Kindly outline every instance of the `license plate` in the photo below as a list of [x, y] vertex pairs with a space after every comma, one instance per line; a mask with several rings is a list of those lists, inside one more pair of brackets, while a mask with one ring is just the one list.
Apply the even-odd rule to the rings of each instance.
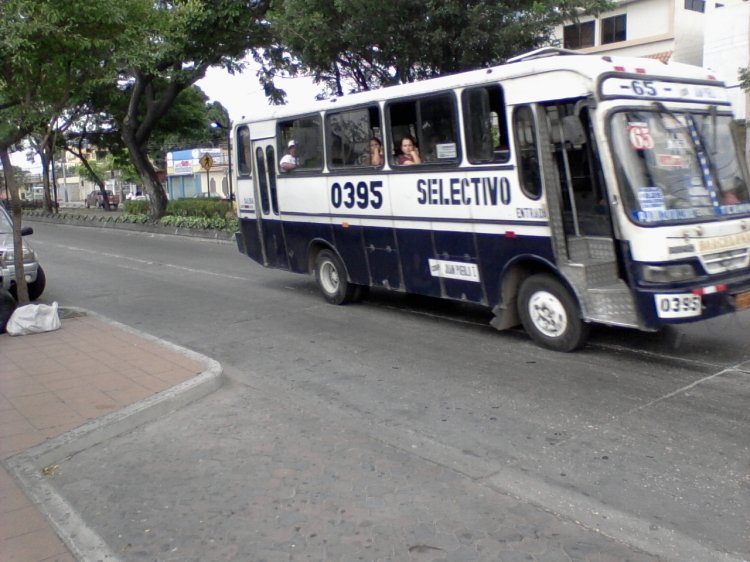
[[750, 291], [746, 292], [740, 293], [735, 296], [735, 306], [736, 310], [740, 310], [750, 308]]
[[655, 302], [658, 316], [661, 318], [680, 318], [700, 316], [702, 312], [702, 302], [700, 296], [689, 293], [681, 294], [659, 294], [655, 295]]

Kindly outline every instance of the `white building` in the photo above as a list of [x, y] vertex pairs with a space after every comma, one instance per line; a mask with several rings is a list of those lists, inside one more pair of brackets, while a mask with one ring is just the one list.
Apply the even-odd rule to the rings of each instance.
[[750, 32], [750, 2], [746, 0], [618, 0], [616, 8], [597, 17], [584, 16], [577, 22], [558, 27], [554, 35], [563, 47], [587, 53], [616, 54], [654, 58], [708, 67], [715, 71], [718, 77], [735, 90], [735, 112], [742, 120], [747, 117], [748, 96], [738, 88], [738, 68], [750, 66], [750, 52], [748, 46], [748, 36]]
[[713, 10], [707, 17], [704, 34], [703, 57], [703, 65], [715, 71], [730, 89], [730, 97], [737, 116], [742, 119], [750, 119], [750, 95], [741, 89], [739, 84], [738, 67], [750, 67], [750, 1], [743, 1], [725, 5], [720, 9]]

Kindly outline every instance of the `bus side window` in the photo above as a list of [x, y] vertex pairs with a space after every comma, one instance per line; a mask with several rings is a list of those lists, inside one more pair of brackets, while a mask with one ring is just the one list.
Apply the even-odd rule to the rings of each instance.
[[326, 115], [326, 135], [329, 163], [330, 168], [379, 166], [383, 163], [371, 162], [369, 148], [369, 142], [372, 137], [378, 138], [382, 145], [379, 109], [377, 106], [336, 113], [330, 113]]
[[312, 115], [288, 121], [280, 122], [277, 137], [277, 144], [279, 157], [287, 153], [290, 142], [293, 141], [297, 148], [297, 156], [298, 162], [296, 170], [307, 171], [318, 171], [323, 169], [323, 138], [321, 120], [319, 115]]
[[470, 162], [474, 164], [507, 162], [510, 157], [509, 143], [503, 93], [499, 84], [468, 89], [462, 93], [462, 99], [467, 155]]
[[392, 156], [392, 163], [397, 165], [400, 154], [400, 142], [404, 137], [409, 136], [415, 139], [423, 164], [457, 164], [460, 156], [458, 138], [455, 99], [451, 92], [413, 100], [401, 101], [389, 104], [388, 108], [390, 119], [391, 145], [396, 153]]
[[244, 175], [248, 176], [252, 174], [251, 161], [252, 155], [249, 128], [246, 126], [242, 126], [237, 129], [236, 148], [238, 163], [238, 171], [239, 175]]
[[[278, 204], [276, 184], [276, 177], [272, 172], [268, 177], [271, 199], [271, 204], [274, 215], [279, 213]], [[273, 171], [276, 159], [275, 152], [273, 146], [266, 146], [266, 158], [268, 169]]]
[[537, 199], [541, 196], [542, 186], [540, 171], [540, 164], [533, 113], [529, 106], [521, 106], [516, 109], [514, 115], [514, 130], [516, 139], [517, 163], [522, 191], [531, 199]]
[[268, 189], [266, 169], [263, 150], [260, 146], [256, 150], [256, 163], [258, 175], [257, 177], [259, 184], [259, 190], [261, 198], [261, 208], [264, 215], [269, 214], [269, 208]]

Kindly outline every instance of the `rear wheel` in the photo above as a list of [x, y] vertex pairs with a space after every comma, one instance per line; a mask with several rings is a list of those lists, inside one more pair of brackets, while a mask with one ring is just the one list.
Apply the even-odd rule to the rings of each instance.
[[333, 252], [329, 250], [321, 250], [318, 254], [315, 261], [315, 276], [316, 282], [326, 300], [330, 303], [338, 305], [344, 304], [351, 301], [355, 295], [357, 286], [347, 281], [347, 274], [344, 265], [338, 256]]
[[526, 279], [520, 287], [518, 302], [518, 312], [525, 330], [537, 344], [553, 350], [566, 352], [575, 350], [585, 342], [589, 332], [589, 326], [581, 320], [577, 303], [567, 288], [552, 276], [545, 274], [537, 274]]

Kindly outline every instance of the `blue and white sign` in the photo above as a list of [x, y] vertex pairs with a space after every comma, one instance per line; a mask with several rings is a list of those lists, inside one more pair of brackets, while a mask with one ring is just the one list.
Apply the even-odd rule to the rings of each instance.
[[652, 99], [665, 99], [685, 101], [728, 104], [729, 102], [725, 88], [720, 84], [713, 85], [709, 84], [693, 84], [672, 82], [657, 80], [640, 79], [613, 77], [608, 77], [601, 83], [601, 91], [602, 97], [634, 97]]
[[461, 262], [429, 259], [430, 274], [434, 277], [439, 277], [474, 282], [480, 282], [478, 267], [476, 264]]

